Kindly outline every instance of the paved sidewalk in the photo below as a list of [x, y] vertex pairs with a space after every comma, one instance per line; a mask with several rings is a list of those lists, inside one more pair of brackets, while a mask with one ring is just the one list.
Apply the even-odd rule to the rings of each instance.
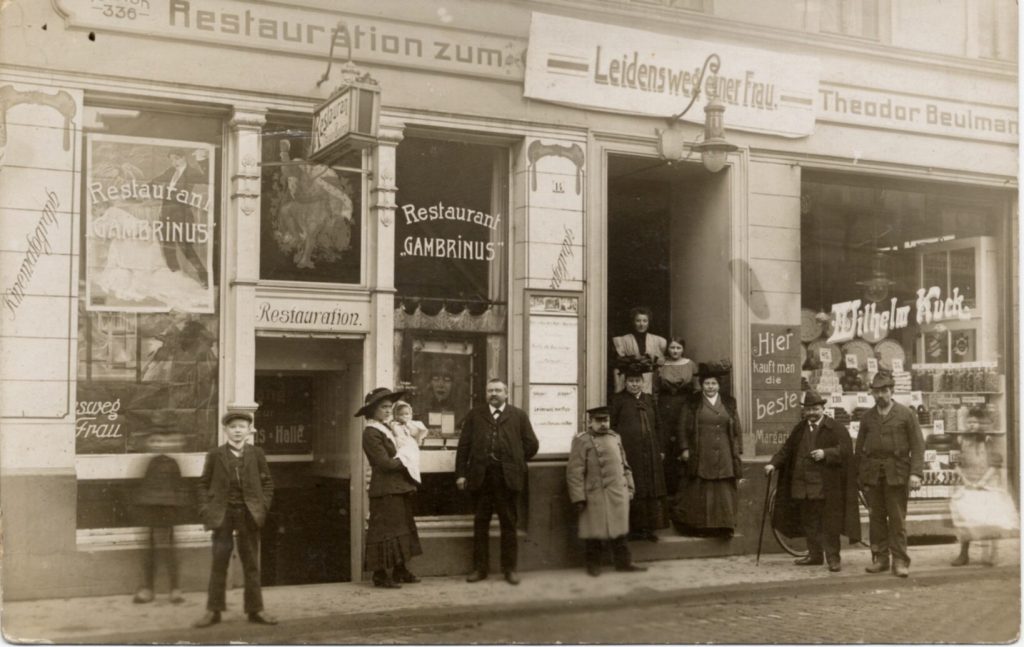
[[[832, 585], [846, 577], [851, 585], [872, 585], [864, 580], [892, 579], [891, 575], [865, 576], [863, 569], [871, 560], [866, 548], [844, 546], [844, 570], [834, 575], [822, 567], [795, 567], [789, 555], [764, 555], [759, 566], [751, 556], [648, 562], [648, 573], [624, 574], [608, 570], [599, 578], [588, 577], [581, 569], [524, 572], [521, 585], [513, 588], [496, 575], [479, 584], [466, 584], [461, 576], [424, 578], [424, 582], [397, 590], [376, 589], [370, 583], [346, 583], [264, 588], [265, 607], [285, 625], [322, 617], [354, 624], [389, 621], [388, 617], [429, 618], [457, 612], [519, 609], [525, 611], [563, 607], [574, 608], [601, 600], [615, 604], [629, 604], [676, 595], [738, 595], [750, 590], [806, 584], [808, 589]], [[196, 642], [225, 642], [226, 631], [249, 629], [241, 610], [242, 590], [228, 591], [228, 609], [221, 625], [202, 631], [190, 627], [204, 612], [205, 593], [190, 591], [184, 604], [171, 605], [164, 594], [151, 604], [133, 604], [129, 595], [5, 603], [2, 613], [3, 633], [8, 640], [59, 642], [116, 642], [116, 636], [151, 635], [151, 639]], [[983, 565], [951, 570], [948, 562], [958, 553], [956, 544], [911, 547], [911, 578], [944, 572], [951, 577], [984, 571]], [[1001, 571], [1016, 566], [1019, 578], [1020, 551], [1019, 539], [1000, 541], [999, 560]], [[173, 638], [163, 638], [160, 632], [169, 632]]]

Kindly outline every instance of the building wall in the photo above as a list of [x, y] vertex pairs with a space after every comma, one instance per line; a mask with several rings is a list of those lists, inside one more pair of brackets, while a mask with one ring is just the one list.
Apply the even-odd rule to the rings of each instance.
[[[84, 542], [76, 529], [76, 479], [132, 475], [139, 461], [76, 458], [74, 407], [83, 102], [126, 97], [216, 105], [227, 114], [225, 245], [221, 406], [253, 407], [254, 304], [258, 294], [259, 171], [245, 160], [259, 158], [259, 133], [268, 110], [309, 111], [332, 91], [338, 74], [318, 88], [326, 52], [310, 48], [288, 52], [270, 38], [238, 46], [196, 27], [200, 0], [172, 5], [188, 12], [191, 27], [156, 34], [91, 26], [83, 1], [55, 0], [51, 3], [11, 4], [0, 10], [0, 108], [7, 137], [0, 142], [0, 271], [3, 277], [0, 466], [5, 545], [4, 586], [11, 598], [128, 591], [134, 586], [138, 551]], [[707, 263], [726, 263], [730, 269], [695, 287], [692, 301], [710, 304], [697, 316], [680, 312], [685, 337], [714, 355], [742, 357], [749, 353], [749, 324], [799, 324], [800, 185], [803, 169], [832, 170], [987, 187], [1017, 187], [1017, 138], [943, 126], [938, 112], [984, 111], [1017, 114], [1017, 74], [1014, 63], [984, 55], [983, 22], [971, 3], [879, 1], [880, 25], [877, 43], [822, 34], [820, 2], [742, 3], [722, 0], [692, 4], [702, 11], [640, 10], [629, 3], [560, 1], [502, 3], [448, 2], [442, 16], [433, 4], [366, 0], [347, 4], [348, 18], [458, 42], [507, 42], [514, 56], [527, 47], [532, 11], [554, 13], [663, 34], [816, 58], [822, 69], [815, 134], [797, 140], [729, 130], [729, 139], [741, 147], [721, 174], [683, 187], [677, 215], [694, 222], [673, 246], [697, 252], [679, 255], [673, 269], [681, 281]], [[374, 321], [358, 365], [365, 387], [394, 382], [394, 252], [387, 220], [394, 208], [394, 153], [406, 127], [476, 131], [509, 143], [511, 150], [511, 304], [508, 339], [513, 401], [523, 405], [529, 385], [525, 294], [528, 289], [582, 296], [581, 405], [597, 404], [603, 397], [607, 314], [604, 302], [604, 155], [609, 149], [653, 156], [661, 119], [580, 109], [524, 99], [521, 73], [477, 75], [434, 60], [415, 67], [356, 51], [355, 55], [384, 87], [384, 143], [373, 157], [367, 237], [369, 294], [344, 295], [365, 304]], [[563, 465], [557, 460], [532, 466], [523, 567], [546, 568], [579, 561], [564, 496]], [[468, 562], [468, 534], [441, 529], [424, 533], [439, 573], [463, 570]], [[302, 19], [332, 25], [337, 6], [328, 0], [282, 3]], [[208, 553], [201, 541], [187, 549], [185, 586], [199, 590], [205, 583]], [[916, 106], [924, 116], [912, 127], [896, 118], [868, 118], [866, 103]], [[352, 567], [358, 570], [363, 509], [361, 483], [352, 478]], [[567, 157], [530, 158], [537, 146], [583, 153], [582, 173]], [[743, 490], [744, 524], [757, 517], [755, 480]], [[358, 470], [360, 447], [354, 436], [335, 452]], [[749, 551], [756, 531], [744, 525], [742, 542], [701, 551]], [[25, 297], [12, 309], [9, 290], [22, 270]], [[921, 20], [946, 29], [944, 38], [922, 37]], [[720, 320], [731, 320], [730, 335], [709, 333]], [[196, 476], [202, 456], [186, 460], [186, 475]], [[542, 189], [556, 182], [570, 188], [564, 194]], [[684, 124], [688, 141], [698, 137], [698, 126]], [[991, 4], [1000, 17], [1010, 9], [1000, 0]]]

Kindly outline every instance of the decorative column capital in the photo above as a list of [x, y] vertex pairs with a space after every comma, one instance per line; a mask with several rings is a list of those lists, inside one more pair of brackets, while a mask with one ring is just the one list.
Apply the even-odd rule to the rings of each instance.
[[235, 106], [232, 113], [229, 123], [232, 130], [253, 130], [260, 131], [266, 122], [266, 110], [263, 109]]
[[400, 121], [388, 120], [381, 118], [381, 122], [378, 129], [378, 137], [380, 146], [390, 146], [395, 147], [404, 139], [404, 133], [405, 123]]

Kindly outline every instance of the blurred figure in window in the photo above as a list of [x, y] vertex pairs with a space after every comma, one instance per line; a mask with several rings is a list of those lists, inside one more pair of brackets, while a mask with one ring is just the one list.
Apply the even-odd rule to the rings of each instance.
[[184, 445], [183, 435], [170, 425], [159, 425], [152, 429], [145, 442], [147, 452], [156, 454], [149, 462], [134, 499], [135, 523], [148, 528], [148, 546], [143, 555], [144, 581], [132, 600], [136, 603], [148, 603], [154, 599], [155, 575], [158, 561], [162, 561], [167, 571], [170, 589], [170, 602], [177, 604], [184, 601], [179, 585], [176, 552], [174, 546], [174, 526], [183, 522], [183, 517], [189, 505], [188, 496], [178, 463], [170, 454], [183, 451]]

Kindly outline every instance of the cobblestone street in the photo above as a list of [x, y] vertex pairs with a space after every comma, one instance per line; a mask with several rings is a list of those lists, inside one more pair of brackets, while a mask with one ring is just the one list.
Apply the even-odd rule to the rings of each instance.
[[807, 643], [814, 642], [859, 643], [1010, 642], [1017, 638], [1020, 621], [1020, 591], [1016, 577], [976, 579], [966, 572], [964, 582], [925, 584], [879, 576], [877, 589], [842, 592], [839, 581], [835, 591], [802, 594], [798, 590], [707, 601], [693, 600], [593, 612], [561, 612], [490, 621], [484, 618], [473, 621], [349, 631], [315, 631], [290, 636], [289, 642], [344, 643], [566, 643], [585, 642], [614, 643]]

